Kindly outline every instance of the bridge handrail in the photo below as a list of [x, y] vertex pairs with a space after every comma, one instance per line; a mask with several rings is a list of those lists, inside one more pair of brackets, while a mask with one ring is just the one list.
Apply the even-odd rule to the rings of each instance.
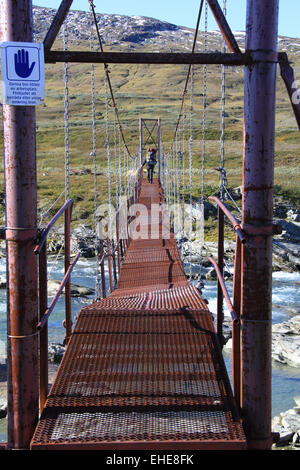
[[[246, 242], [246, 236], [239, 223], [227, 208], [224, 203], [214, 196], [210, 196], [208, 199], [217, 203], [218, 207], [218, 263], [212, 258], [208, 258], [215, 268], [218, 279], [217, 302], [217, 334], [223, 347], [224, 342], [223, 333], [223, 296], [224, 296], [232, 318], [232, 380], [235, 400], [239, 408], [241, 393], [241, 371], [240, 367], [241, 353], [241, 328], [240, 321], [241, 299], [241, 248]], [[224, 262], [224, 218], [225, 214], [231, 223], [236, 233], [236, 243], [234, 267], [233, 286], [233, 302], [230, 300], [223, 276]]]
[[[70, 276], [72, 271], [80, 256], [80, 252], [78, 252], [72, 264], [70, 266], [70, 223], [72, 210], [74, 201], [72, 199], [68, 199], [60, 208], [41, 232], [39, 242], [34, 249], [34, 253], [40, 255], [43, 248], [44, 248], [44, 255], [40, 257], [40, 264], [44, 263], [45, 266], [41, 267], [46, 269], [47, 261], [46, 249], [44, 246], [47, 240], [49, 232], [60, 217], [64, 214], [65, 216], [65, 275], [51, 303], [49, 308], [46, 309], [44, 313], [40, 311], [40, 321], [37, 327], [38, 330], [42, 329], [46, 323], [57, 301], [61, 294], [64, 287], [66, 286], [66, 293], [65, 291], [66, 299], [66, 341], [71, 333], [71, 318], [70, 295]], [[40, 284], [40, 291], [47, 289], [45, 282]]]
[[80, 253], [77, 253], [76, 257], [72, 263], [69, 267], [62, 281], [61, 282], [59, 287], [48, 308], [45, 312], [40, 322], [38, 324], [36, 329], [41, 330], [44, 326], [48, 320], [65, 286], [70, 277], [72, 271], [80, 256]]
[[242, 244], [246, 243], [246, 238], [240, 225], [240, 224], [231, 213], [225, 205], [220, 199], [215, 196], [210, 196], [209, 195], [208, 200], [216, 202], [218, 206], [226, 216], [231, 223], [240, 240]]
[[211, 257], [208, 257], [208, 259], [213, 265], [215, 269], [221, 288], [227, 304], [233, 323], [234, 321], [237, 325], [239, 322], [239, 318], [238, 318], [230, 298], [225, 282], [224, 278], [218, 266], [216, 261]]
[[[119, 271], [120, 271], [121, 258], [123, 258], [127, 250], [129, 243], [129, 237], [128, 230], [126, 238], [120, 238], [119, 225], [119, 220], [120, 214], [124, 209], [126, 205], [128, 210], [129, 202], [137, 199], [140, 191], [143, 172], [143, 165], [141, 165], [137, 172], [137, 177], [134, 186], [132, 195], [128, 197], [128, 199], [121, 204], [113, 216], [111, 220], [107, 221], [103, 226], [107, 232], [107, 253], [104, 253], [103, 241], [102, 224], [98, 225], [101, 232], [99, 239], [100, 247], [99, 245], [100, 255], [99, 265], [101, 273], [102, 297], [106, 298], [106, 288], [104, 262], [108, 258], [108, 266], [110, 290], [113, 291], [113, 277], [116, 286], [117, 282], [116, 263], [116, 253], [117, 255], [117, 260]], [[116, 245], [114, 242], [114, 236], [108, 232], [108, 226], [115, 226]], [[128, 229], [128, 225], [134, 218], [134, 216], [128, 216], [126, 221]], [[104, 218], [102, 215], [97, 222], [101, 222]]]
[[[39, 256], [39, 322], [36, 327], [36, 331], [39, 332], [40, 338], [40, 408], [43, 409], [48, 393], [48, 320], [64, 288], [65, 290], [65, 319], [63, 325], [66, 330], [66, 334], [64, 342], [66, 345], [72, 332], [71, 303], [71, 288], [70, 279], [72, 271], [80, 256], [79, 251], [71, 264], [70, 261], [70, 229], [73, 200], [69, 198], [56, 213], [44, 229], [39, 232], [39, 239], [34, 249], [34, 253]], [[49, 232], [57, 221], [64, 214], [64, 263], [65, 271], [63, 279], [61, 283], [48, 308], [48, 298], [47, 249], [47, 240]]]
[[68, 210], [66, 209], [72, 210], [73, 205], [74, 201], [70, 199], [65, 202], [65, 203], [56, 213], [52, 218], [45, 228], [41, 231], [39, 243], [36, 246], [34, 250], [35, 254], [39, 254], [43, 246], [47, 239], [49, 233], [52, 228], [59, 218], [61, 216]]

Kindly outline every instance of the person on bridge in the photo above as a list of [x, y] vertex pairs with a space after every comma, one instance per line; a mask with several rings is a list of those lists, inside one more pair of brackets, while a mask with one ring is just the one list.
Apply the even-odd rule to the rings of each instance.
[[145, 161], [147, 164], [148, 178], [148, 182], [152, 184], [153, 180], [153, 178], [154, 168], [157, 162], [156, 157], [156, 153], [158, 151], [154, 148], [148, 148], [147, 153], [146, 161]]

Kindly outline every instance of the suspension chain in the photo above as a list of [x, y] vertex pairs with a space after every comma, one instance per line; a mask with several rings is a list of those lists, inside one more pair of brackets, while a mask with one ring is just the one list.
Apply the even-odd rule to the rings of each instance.
[[122, 164], [121, 166], [122, 157], [121, 140], [120, 131], [118, 128], [118, 159], [119, 177], [119, 192], [120, 196], [122, 196], [124, 191], [124, 189], [122, 185]]
[[[93, 160], [94, 191], [94, 216], [96, 239], [96, 261], [95, 284], [95, 301], [101, 298], [100, 291], [101, 293], [101, 277], [99, 269], [100, 259], [99, 247], [100, 243], [98, 231], [97, 226], [98, 220], [97, 216], [98, 204], [97, 175], [97, 154], [96, 131], [96, 111], [95, 88], [95, 67], [93, 63], [91, 66], [91, 90], [92, 112], [92, 151], [90, 154]], [[90, 46], [91, 50], [93, 49], [92, 38], [92, 30], [91, 28], [90, 42]]]
[[[125, 148], [130, 158], [133, 159], [137, 158], [137, 154], [136, 156], [132, 156], [127, 145], [124, 134], [123, 129], [121, 124], [118, 110], [116, 102], [113, 91], [109, 73], [110, 73], [108, 66], [108, 64], [104, 63], [104, 68], [107, 84], [110, 94], [112, 102], [112, 105], [114, 109], [116, 120], [117, 118], [118, 125], [123, 142]], [[89, 2], [93, 17], [97, 35], [98, 41], [101, 52], [104, 52], [103, 46], [98, 25], [95, 10], [95, 6], [93, 2], [93, 0], [88, 0]]]
[[[199, 270], [199, 276], [198, 280], [197, 287], [201, 292], [203, 285], [201, 278], [201, 276], [203, 269], [203, 257], [204, 235], [204, 209], [205, 187], [205, 171], [206, 149], [206, 136], [207, 114], [207, 78], [208, 74], [207, 67], [206, 63], [203, 67], [203, 104], [202, 127], [202, 144], [201, 167], [201, 187], [200, 210], [200, 219], [201, 223], [199, 228], [200, 232], [199, 234], [200, 245]], [[207, 1], [205, 1], [204, 36], [204, 52], [207, 53], [208, 49], [208, 6]]]
[[93, 157], [94, 177], [94, 204], [95, 216], [96, 218], [97, 206], [98, 208], [97, 193], [97, 165], [96, 156], [97, 152], [96, 141], [96, 121], [95, 98], [95, 77], [94, 64], [92, 64], [91, 71], [91, 81], [92, 103], [92, 151], [91, 156]]
[[[227, 185], [227, 179], [225, 167], [225, 94], [226, 76], [225, 67], [223, 64], [221, 67], [221, 109], [222, 107], [221, 114], [221, 126], [220, 149], [220, 166], [218, 170], [219, 172], [219, 185], [220, 199], [224, 201], [225, 193], [225, 189]], [[227, 0], [223, 0], [223, 12], [226, 17]], [[223, 42], [223, 52], [226, 53], [226, 44], [224, 39]]]
[[[204, 181], [205, 171], [206, 143], [206, 131], [207, 109], [207, 66], [205, 63], [203, 70], [203, 109], [202, 132], [202, 147], [201, 170], [201, 202], [204, 203], [204, 191], [205, 183]], [[208, 5], [205, 1], [205, 14], [204, 37], [204, 52], [207, 53], [208, 47]]]
[[[69, 77], [69, 71], [68, 64], [66, 61], [64, 64], [64, 85], [65, 83], [64, 90], [64, 120], [65, 142], [65, 199], [66, 201], [70, 198], [69, 189], [69, 91], [68, 87]], [[68, 33], [66, 25], [64, 25], [63, 34], [64, 51], [68, 51]]]
[[182, 153], [181, 163], [182, 167], [182, 219], [182, 226], [184, 230], [185, 228], [185, 177], [185, 136], [186, 116], [186, 105], [184, 104], [183, 114], [182, 129], [182, 141], [181, 145], [182, 145], [181, 149]]
[[[193, 135], [194, 101], [194, 67], [192, 64], [191, 68], [190, 83], [190, 129], [189, 152], [189, 186], [190, 191], [189, 200], [190, 206], [189, 221], [189, 225], [190, 237], [192, 236], [193, 228], [193, 203], [192, 205], [193, 200], [192, 195], [193, 197], [193, 182], [192, 178], [193, 174]], [[192, 274], [191, 250], [190, 250], [189, 255], [189, 277], [191, 280]]]
[[[111, 155], [110, 151], [109, 132], [109, 118], [108, 87], [107, 80], [105, 80], [105, 98], [106, 96], [105, 103], [105, 122], [106, 136], [106, 140], [105, 144], [107, 153], [107, 169], [108, 191], [108, 195], [109, 201], [108, 199], [109, 209], [109, 224], [111, 221], [111, 205], [112, 201], [111, 192]], [[111, 232], [110, 227], [109, 225], [109, 233]]]
[[119, 197], [119, 190], [118, 171], [118, 152], [117, 135], [117, 131], [116, 127], [117, 127], [116, 119], [114, 119], [114, 146], [115, 166], [115, 186], [116, 190], [115, 199], [115, 204], [116, 210], [118, 209]]

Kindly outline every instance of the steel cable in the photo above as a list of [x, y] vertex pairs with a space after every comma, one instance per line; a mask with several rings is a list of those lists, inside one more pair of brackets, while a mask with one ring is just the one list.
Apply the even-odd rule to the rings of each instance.
[[[110, 72], [108, 68], [108, 64], [104, 63], [104, 69], [112, 101], [115, 114], [118, 124], [122, 139], [122, 140], [127, 152], [131, 159], [133, 159], [137, 158], [137, 154], [136, 156], [132, 156], [130, 152], [127, 144], [125, 138], [122, 126], [120, 120], [119, 114], [116, 102], [113, 91], [112, 85], [109, 74]], [[94, 4], [92, 0], [88, 0], [90, 5], [90, 6], [93, 16], [95, 26], [99, 45], [101, 52], [105, 52], [104, 51], [100, 34], [96, 16]]]

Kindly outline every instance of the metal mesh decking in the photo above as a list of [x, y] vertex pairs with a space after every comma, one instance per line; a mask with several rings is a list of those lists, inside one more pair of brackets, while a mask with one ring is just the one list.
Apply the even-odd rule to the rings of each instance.
[[[175, 239], [165, 240], [152, 240], [147, 248], [147, 240], [131, 241], [121, 271], [117, 290], [107, 298], [82, 309], [76, 322], [70, 341], [51, 390], [31, 444], [32, 449], [196, 449], [245, 449], [245, 436], [232, 398], [230, 386], [210, 313], [196, 288], [188, 283], [184, 274]], [[151, 194], [162, 201], [162, 194], [157, 184], [150, 185], [143, 181], [141, 198], [151, 202]]]

